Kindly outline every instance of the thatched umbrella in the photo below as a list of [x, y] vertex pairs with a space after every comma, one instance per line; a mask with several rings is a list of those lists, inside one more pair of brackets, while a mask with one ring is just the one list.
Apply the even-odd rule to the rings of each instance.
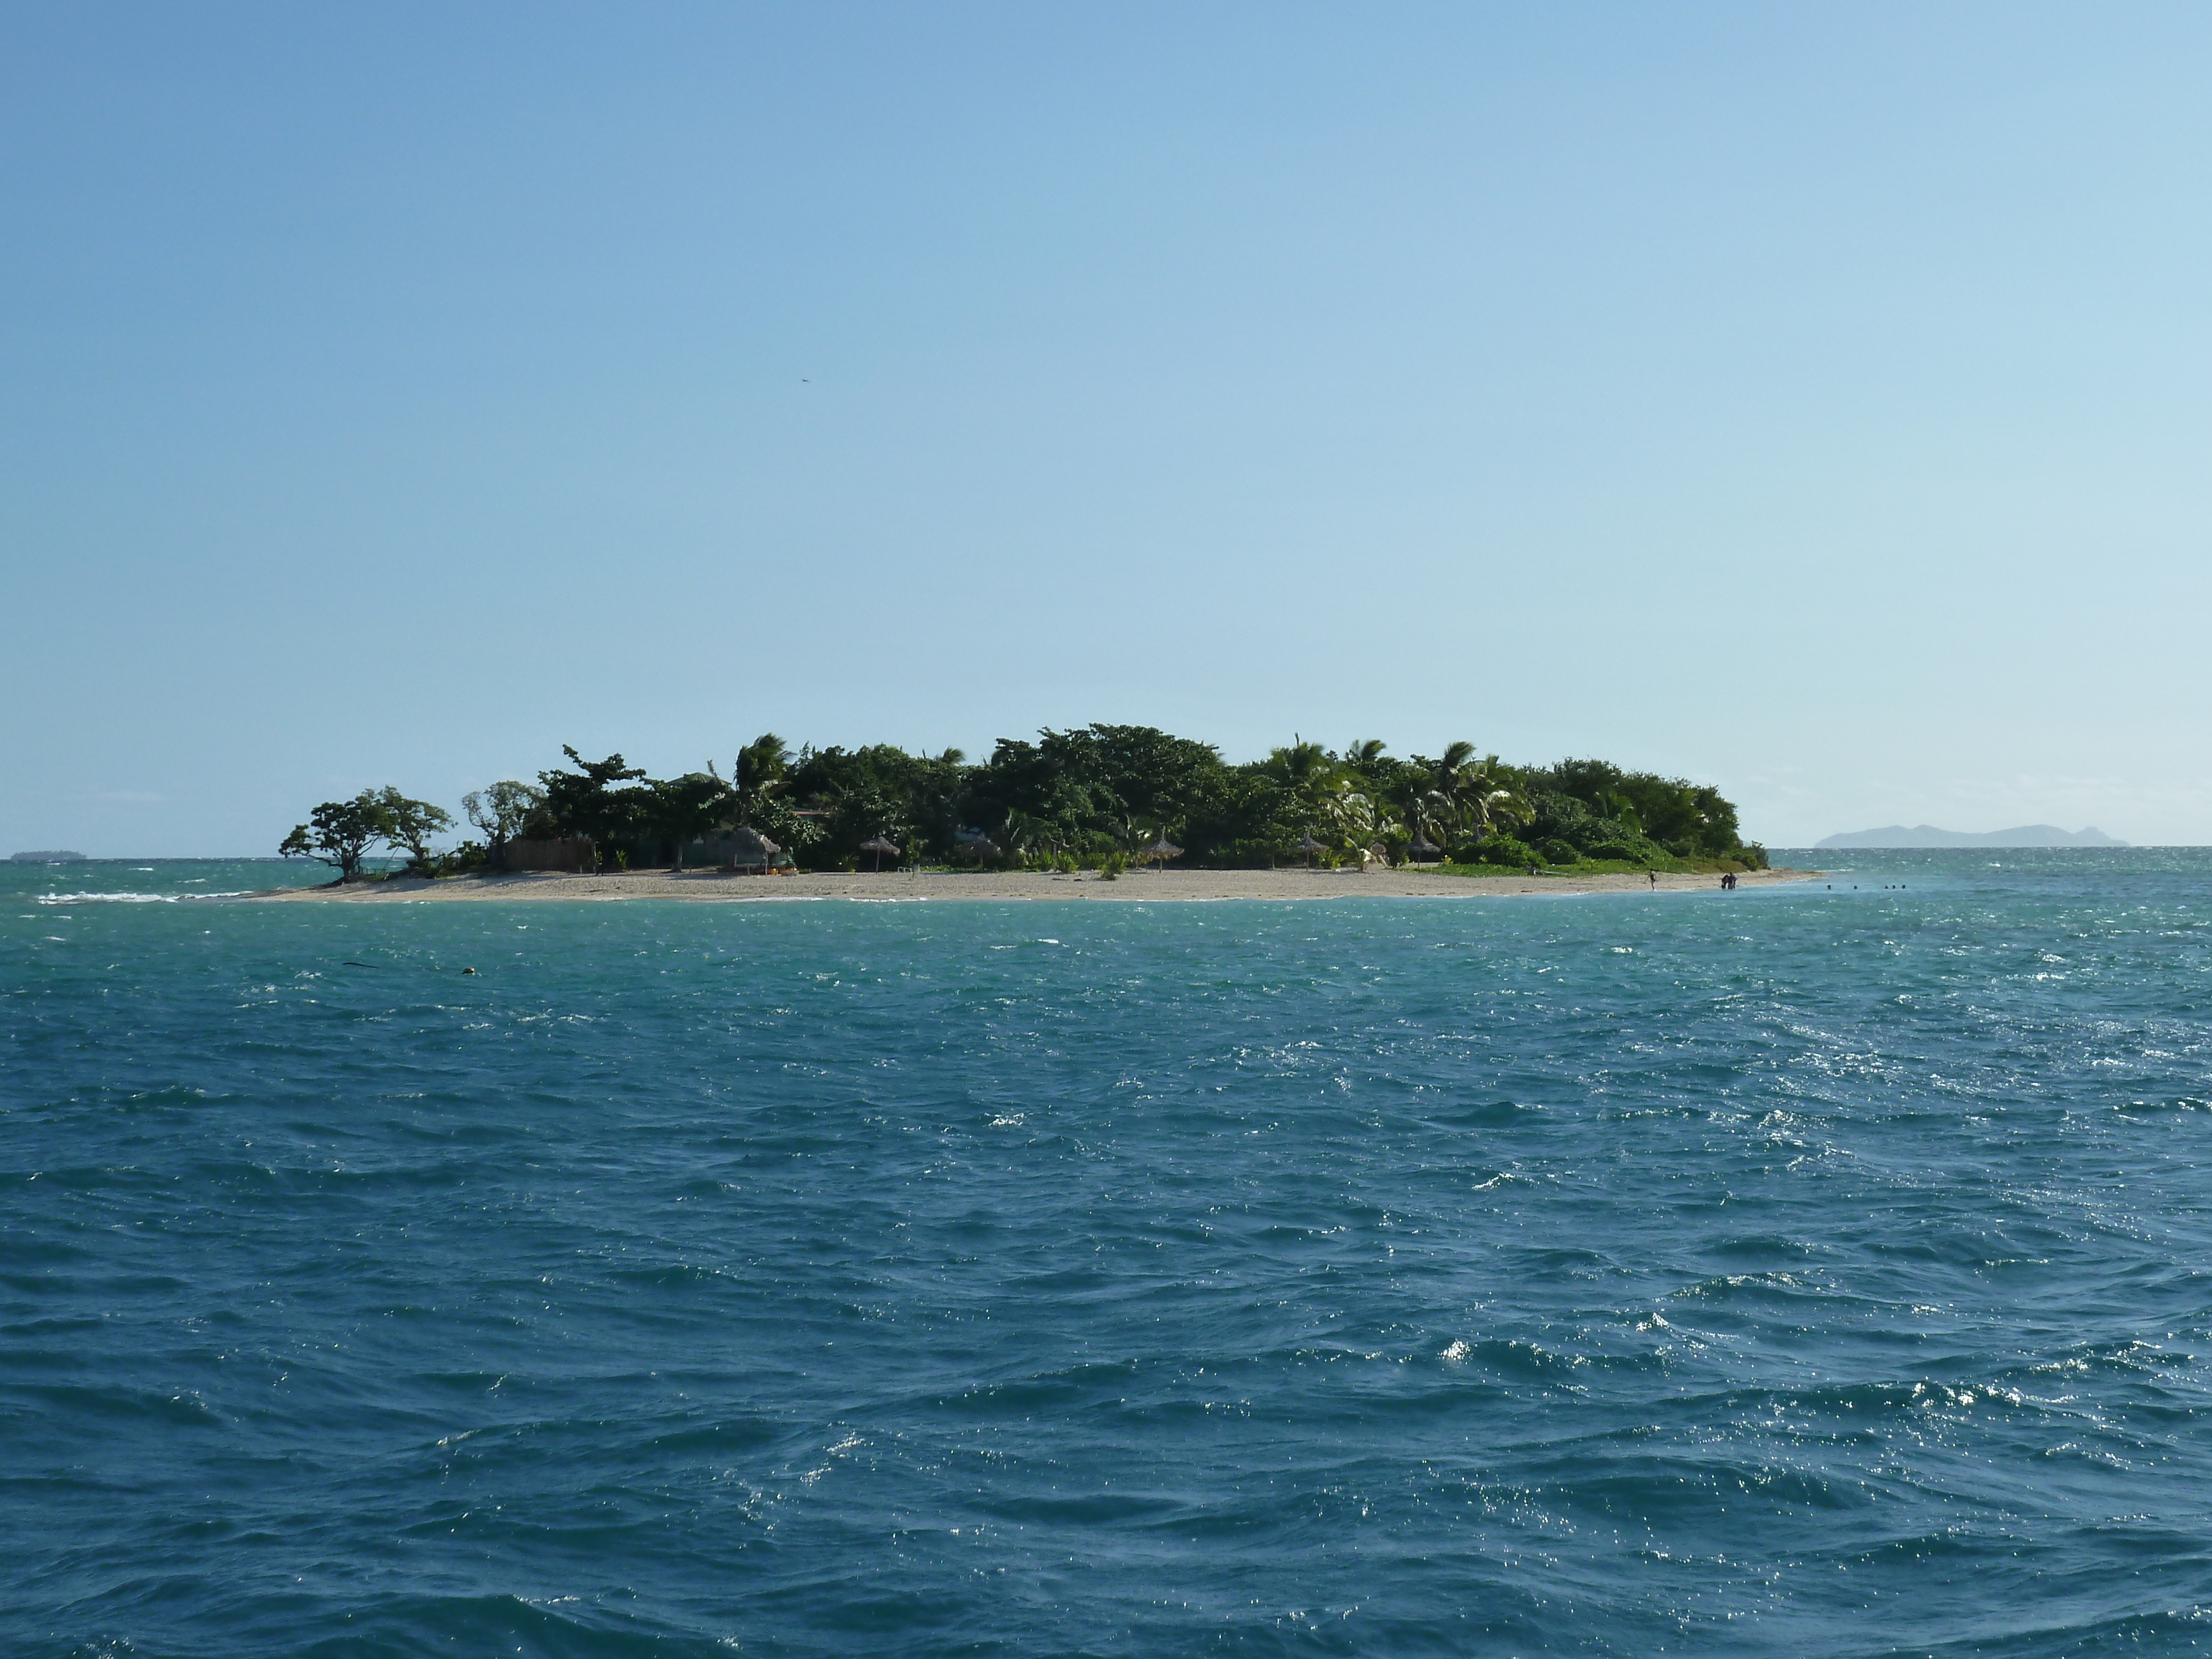
[[1168, 860], [1181, 856], [1184, 849], [1172, 844], [1166, 836], [1164, 829], [1156, 842], [1146, 849], [1145, 856], [1158, 866]]
[[1310, 867], [1315, 855], [1328, 850], [1327, 845], [1319, 842], [1309, 832], [1293, 848], [1305, 854], [1307, 865]]
[[728, 862], [732, 869], [757, 865], [763, 870], [772, 868], [774, 860], [781, 850], [778, 845], [759, 832], [747, 826], [741, 826], [731, 832], [732, 849]]
[[872, 852], [876, 855], [875, 871], [880, 872], [882, 857], [886, 854], [898, 855], [902, 848], [879, 832], [870, 840], [860, 844], [859, 850]]
[[1408, 848], [1410, 857], [1416, 863], [1433, 861], [1443, 849], [1435, 843], [1428, 840], [1424, 834], [1417, 832]]
[[979, 836], [962, 843], [962, 850], [979, 864], [999, 855], [1000, 848], [986, 836]]

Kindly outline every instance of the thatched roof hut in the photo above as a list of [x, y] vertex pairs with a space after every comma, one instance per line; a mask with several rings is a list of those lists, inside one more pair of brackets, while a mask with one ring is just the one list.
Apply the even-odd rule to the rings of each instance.
[[778, 845], [759, 832], [747, 826], [740, 826], [728, 833], [730, 851], [726, 867], [732, 869], [769, 869], [782, 849]]

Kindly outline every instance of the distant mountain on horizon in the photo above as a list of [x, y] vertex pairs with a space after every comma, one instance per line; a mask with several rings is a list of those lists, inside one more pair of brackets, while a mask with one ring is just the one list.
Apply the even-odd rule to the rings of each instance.
[[1897, 825], [1831, 836], [1814, 844], [1819, 849], [1981, 848], [2124, 847], [2130, 843], [2108, 836], [2093, 826], [2070, 833], [2048, 824], [2029, 825], [1989, 832], [1957, 832], [1924, 824], [1911, 828]]

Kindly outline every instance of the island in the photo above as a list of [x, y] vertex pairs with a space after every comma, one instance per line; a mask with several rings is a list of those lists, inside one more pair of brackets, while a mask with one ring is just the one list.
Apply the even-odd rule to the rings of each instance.
[[998, 742], [988, 758], [971, 764], [959, 750], [914, 754], [890, 744], [794, 750], [772, 732], [738, 749], [730, 766], [653, 779], [616, 753], [594, 761], [566, 746], [566, 764], [471, 792], [460, 805], [474, 835], [442, 849], [434, 843], [458, 826], [447, 810], [390, 787], [319, 805], [279, 850], [330, 865], [335, 882], [302, 891], [325, 896], [707, 896], [730, 892], [726, 875], [774, 877], [779, 896], [1036, 895], [1210, 897], [1348, 890], [1425, 892], [1643, 889], [1773, 878], [1763, 847], [1741, 838], [1735, 806], [1713, 786], [1586, 758], [1518, 767], [1460, 740], [1435, 756], [1395, 757], [1379, 738], [1333, 749], [1299, 738], [1250, 763], [1230, 763], [1214, 746], [1145, 726], [1097, 725]]

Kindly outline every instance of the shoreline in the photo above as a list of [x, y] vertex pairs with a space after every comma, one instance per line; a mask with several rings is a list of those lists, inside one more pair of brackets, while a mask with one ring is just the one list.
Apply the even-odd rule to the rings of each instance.
[[[1408, 869], [1339, 872], [1291, 869], [1132, 872], [1109, 882], [1087, 872], [1073, 876], [1039, 872], [822, 873], [787, 876], [739, 876], [716, 870], [676, 872], [663, 870], [594, 875], [524, 872], [269, 890], [245, 896], [248, 902], [619, 902], [635, 899], [736, 903], [812, 900], [1168, 902], [1422, 897], [1452, 900], [1495, 897], [1720, 890], [1718, 875], [1659, 873], [1656, 890], [1644, 875], [1462, 877]], [[1744, 888], [1814, 880], [1822, 872], [1788, 869], [1744, 872], [1738, 880]]]

